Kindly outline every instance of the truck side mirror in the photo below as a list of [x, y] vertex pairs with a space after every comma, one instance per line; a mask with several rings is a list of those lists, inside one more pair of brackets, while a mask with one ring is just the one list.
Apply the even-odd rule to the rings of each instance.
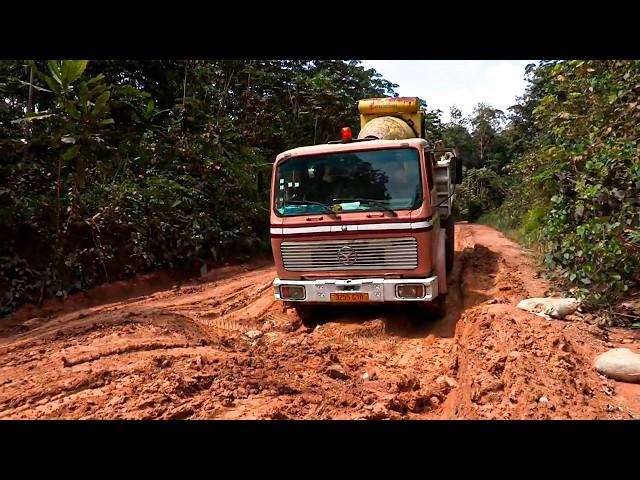
[[455, 158], [454, 156], [455, 164], [455, 184], [461, 184], [463, 176], [462, 161], [461, 157], [457, 156]]

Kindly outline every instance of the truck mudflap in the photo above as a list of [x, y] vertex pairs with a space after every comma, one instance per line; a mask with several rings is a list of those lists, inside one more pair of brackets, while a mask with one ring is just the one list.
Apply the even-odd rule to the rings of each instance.
[[434, 276], [426, 278], [386, 279], [382, 278], [338, 279], [306, 280], [282, 280], [278, 278], [274, 279], [275, 299], [288, 302], [305, 302], [316, 303], [349, 302], [363, 303], [372, 302], [400, 302], [433, 301], [438, 295], [438, 276]]

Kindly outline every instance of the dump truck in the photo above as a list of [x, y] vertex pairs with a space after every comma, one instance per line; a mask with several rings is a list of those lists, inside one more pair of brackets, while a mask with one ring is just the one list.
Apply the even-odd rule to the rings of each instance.
[[456, 185], [462, 181], [462, 164], [455, 150], [426, 139], [425, 114], [417, 97], [394, 97], [359, 100], [360, 130], [357, 138], [353, 138], [350, 127], [342, 128], [340, 140], [325, 144], [299, 147], [279, 153], [272, 167], [270, 203], [270, 235], [277, 276], [274, 281], [275, 299], [296, 310], [305, 325], [312, 326], [323, 316], [319, 309], [347, 303], [375, 305], [391, 303], [424, 307], [426, 319], [444, 315], [448, 275], [454, 265], [454, 225], [452, 213]]

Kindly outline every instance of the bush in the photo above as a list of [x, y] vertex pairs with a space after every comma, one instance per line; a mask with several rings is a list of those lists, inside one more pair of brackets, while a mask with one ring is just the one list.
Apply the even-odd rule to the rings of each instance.
[[640, 65], [640, 61], [562, 61], [543, 64], [534, 71], [531, 85], [520, 109], [526, 114], [519, 120], [526, 128], [528, 139], [522, 153], [514, 162], [512, 192], [490, 219], [500, 216], [508, 218], [506, 225], [519, 231], [527, 240], [538, 242], [544, 251], [546, 265], [561, 274], [568, 284], [573, 285], [575, 294], [595, 304], [614, 300], [637, 286], [640, 278], [640, 156]]
[[459, 185], [456, 192], [456, 209], [459, 216], [468, 220], [473, 221], [479, 218], [483, 213], [496, 208], [500, 205], [506, 192], [505, 181], [492, 170], [484, 167], [479, 169], [469, 169], [464, 172], [462, 184]]
[[[272, 160], [279, 151], [333, 137], [343, 125], [357, 122], [357, 99], [393, 94], [393, 86], [373, 70], [364, 70], [357, 62], [292, 60], [284, 61], [66, 61], [0, 62], [0, 178], [0, 299], [0, 314], [8, 313], [22, 304], [89, 288], [97, 284], [159, 269], [191, 269], [205, 263], [231, 262], [270, 251], [267, 199], [265, 192], [257, 192], [256, 168]], [[29, 114], [29, 86], [30, 72], [35, 77]]]

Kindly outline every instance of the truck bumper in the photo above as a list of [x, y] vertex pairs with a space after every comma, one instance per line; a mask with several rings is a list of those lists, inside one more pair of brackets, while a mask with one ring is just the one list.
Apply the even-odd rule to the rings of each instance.
[[[436, 275], [428, 278], [403, 279], [366, 278], [354, 279], [333, 279], [311, 280], [282, 280], [278, 278], [274, 279], [275, 299], [289, 302], [336, 303], [335, 294], [354, 293], [367, 294], [362, 300], [356, 300], [364, 303], [373, 302], [401, 302], [432, 301], [438, 296], [438, 279]], [[415, 298], [401, 297], [397, 288], [405, 285], [423, 285], [423, 296]], [[280, 290], [282, 286], [304, 287], [304, 298], [283, 298]]]

